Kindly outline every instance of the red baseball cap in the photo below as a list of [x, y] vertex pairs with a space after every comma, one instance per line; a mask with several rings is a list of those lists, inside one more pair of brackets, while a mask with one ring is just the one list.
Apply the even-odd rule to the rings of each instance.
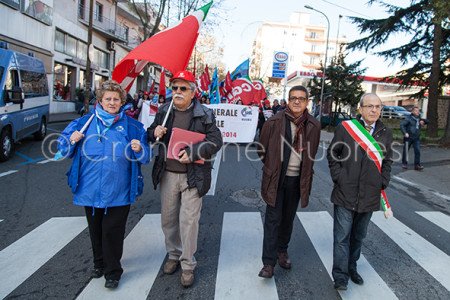
[[186, 81], [196, 83], [194, 75], [190, 72], [185, 70], [186, 71], [180, 71], [176, 73], [175, 74], [170, 80], [170, 82], [172, 82], [177, 79], [185, 80]]
[[264, 104], [266, 105], [270, 105], [270, 101], [266, 99], [265, 101], [264, 99]]

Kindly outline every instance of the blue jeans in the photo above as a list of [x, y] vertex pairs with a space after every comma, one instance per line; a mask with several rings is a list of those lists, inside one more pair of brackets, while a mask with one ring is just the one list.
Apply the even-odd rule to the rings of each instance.
[[334, 240], [333, 247], [333, 263], [332, 274], [334, 281], [344, 284], [348, 284], [349, 273], [357, 271], [357, 260], [360, 258], [362, 243], [367, 233], [367, 228], [373, 212], [360, 213], [352, 211], [338, 205], [334, 205], [334, 219], [333, 236]]
[[412, 145], [413, 146], [414, 152], [414, 164], [416, 165], [420, 165], [420, 139], [418, 138], [413, 139], [409, 138], [404, 138], [404, 142], [402, 158], [402, 164], [407, 164], [408, 162], [408, 152]]

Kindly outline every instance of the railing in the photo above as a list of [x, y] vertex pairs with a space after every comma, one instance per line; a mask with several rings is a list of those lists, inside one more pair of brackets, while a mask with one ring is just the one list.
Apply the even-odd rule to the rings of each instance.
[[[127, 36], [127, 28], [110, 19], [105, 17], [102, 15], [98, 15], [94, 13], [93, 23], [93, 27], [117, 38], [123, 41], [127, 41], [128, 37]], [[89, 22], [89, 7], [85, 7], [84, 5], [78, 4], [78, 18], [83, 21], [87, 23]]]

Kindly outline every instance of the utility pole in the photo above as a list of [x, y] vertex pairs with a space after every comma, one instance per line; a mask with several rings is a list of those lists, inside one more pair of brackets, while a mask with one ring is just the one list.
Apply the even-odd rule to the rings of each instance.
[[88, 30], [87, 51], [86, 72], [86, 76], [85, 95], [84, 102], [85, 112], [87, 113], [89, 110], [89, 105], [91, 93], [92, 78], [91, 73], [91, 61], [93, 54], [92, 36], [93, 26], [93, 10], [94, 0], [90, 0], [89, 9], [89, 23]]

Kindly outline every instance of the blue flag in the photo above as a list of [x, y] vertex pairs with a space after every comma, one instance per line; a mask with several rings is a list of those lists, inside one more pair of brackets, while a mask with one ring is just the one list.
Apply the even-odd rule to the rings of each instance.
[[241, 77], [249, 78], [249, 59], [247, 59], [238, 66], [231, 74], [231, 79], [234, 80], [238, 78], [243, 78]]
[[219, 104], [220, 102], [219, 82], [218, 77], [218, 72], [217, 67], [216, 67], [213, 74], [211, 83], [209, 87], [210, 103], [213, 104]]

